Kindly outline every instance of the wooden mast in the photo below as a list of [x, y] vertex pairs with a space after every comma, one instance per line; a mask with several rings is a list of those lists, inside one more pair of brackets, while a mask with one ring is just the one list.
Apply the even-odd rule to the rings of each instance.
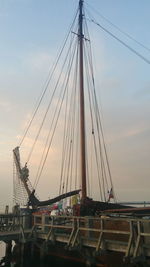
[[81, 148], [81, 172], [82, 190], [82, 200], [84, 200], [85, 199], [87, 195], [86, 188], [86, 155], [85, 136], [85, 119], [84, 100], [84, 75], [83, 56], [83, 41], [84, 37], [83, 32], [83, 0], [79, 0], [79, 30], [78, 34], [79, 38], [79, 73], [80, 91], [80, 130]]

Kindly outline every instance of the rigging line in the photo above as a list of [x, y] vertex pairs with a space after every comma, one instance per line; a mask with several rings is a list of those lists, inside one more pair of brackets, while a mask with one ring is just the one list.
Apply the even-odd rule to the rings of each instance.
[[[94, 67], [93, 61], [93, 57], [92, 59], [93, 55], [92, 50], [91, 46], [92, 46], [91, 42], [89, 42], [89, 47], [90, 53], [89, 51], [90, 65], [92, 77], [92, 84], [93, 82], [94, 72], [93, 65]], [[85, 19], [85, 23], [87, 32], [88, 39], [90, 40], [90, 36], [88, 28], [87, 22]], [[101, 102], [100, 104], [100, 108], [102, 109]]]
[[110, 35], [112, 37], [122, 44], [124, 46], [127, 48], [136, 55], [147, 63], [150, 64], [150, 60], [145, 57], [138, 52], [130, 46], [120, 39], [105, 28], [94, 20], [93, 19], [89, 20], [98, 26], [104, 31]]
[[[105, 142], [103, 130], [102, 126], [101, 121], [99, 110], [99, 109], [97, 109], [98, 113], [98, 117], [101, 129], [102, 136], [104, 148], [105, 154], [107, 165], [108, 170], [111, 184], [111, 188], [113, 189], [114, 199], [116, 200], [114, 188], [112, 180], [112, 177], [110, 169], [110, 164], [109, 163], [107, 151]], [[97, 100], [95, 101], [97, 102]], [[97, 103], [95, 104], [97, 105]], [[98, 106], [96, 107], [98, 108]]]
[[35, 190], [37, 186], [41, 175], [45, 164], [47, 159], [48, 154], [53, 140], [54, 135], [57, 125], [58, 120], [60, 113], [62, 105], [65, 92], [65, 91], [64, 89], [63, 99], [62, 97], [61, 105], [59, 111], [57, 115], [57, 117], [53, 131], [49, 144], [47, 149], [45, 157], [42, 164], [41, 163], [41, 167], [38, 174], [37, 181], [35, 186]]
[[[94, 103], [95, 107], [95, 112], [97, 127], [97, 128], [99, 135], [101, 130], [102, 141], [105, 154], [104, 154], [105, 156], [108, 170], [111, 186], [112, 187], [113, 187], [112, 178], [111, 174], [110, 169], [108, 158], [106, 147], [106, 144], [105, 143], [103, 131], [101, 121], [99, 110], [97, 100], [95, 89], [94, 90], [94, 97], [93, 95], [94, 99], [93, 100], [95, 104]], [[107, 181], [106, 177], [105, 173], [106, 174], [105, 168], [102, 170], [104, 171], [105, 181]], [[102, 164], [104, 167], [104, 160], [102, 157]], [[101, 146], [101, 141], [99, 138], [99, 146]], [[100, 130], [99, 128], [100, 125]]]
[[72, 149], [73, 145], [73, 139], [72, 130], [73, 118], [72, 114], [73, 112], [71, 111], [73, 107], [72, 103], [73, 99], [74, 92], [72, 91], [71, 101], [70, 106], [70, 113], [69, 111], [70, 116], [69, 123], [69, 127], [70, 137], [68, 136], [69, 147], [68, 158], [68, 163], [67, 167], [68, 167], [66, 175], [66, 193], [67, 191], [68, 185], [68, 181], [71, 170], [72, 153], [73, 147]]
[[[38, 180], [37, 178], [36, 188], [39, 181], [39, 179], [42, 173], [44, 166], [46, 162], [49, 151], [53, 140], [54, 135], [57, 125], [58, 120], [62, 106], [63, 102], [67, 87], [67, 86], [66, 84], [64, 91], [62, 98], [62, 99], [59, 110], [57, 116], [53, 131], [49, 144], [49, 145], [46, 152], [45, 158], [42, 164], [41, 169], [39, 173]], [[67, 85], [70, 77], [71, 67], [68, 74], [67, 83]]]
[[[98, 136], [99, 144], [99, 149], [100, 153], [101, 167], [102, 176], [103, 190], [104, 198], [105, 200], [105, 196], [104, 189], [105, 189], [104, 182], [104, 164], [103, 160], [102, 147], [101, 142], [100, 133], [98, 129], [98, 122], [97, 125]], [[87, 68], [90, 64], [90, 57], [91, 59], [90, 54], [91, 53], [87, 53], [88, 57], [88, 60], [86, 57], [87, 63]], [[87, 77], [88, 77], [90, 76], [88, 72]], [[95, 107], [94, 103], [93, 101], [93, 106]], [[88, 47], [87, 47], [87, 51], [89, 50]], [[96, 119], [96, 115], [95, 113], [95, 117]], [[88, 46], [90, 44], [86, 45]], [[92, 107], [91, 110], [92, 112]], [[91, 70], [91, 67], [90, 68]], [[97, 123], [97, 120], [96, 121]]]
[[70, 166], [71, 155], [72, 145], [72, 141], [70, 141], [69, 153], [68, 158], [69, 158], [68, 167], [66, 179], [66, 191], [67, 193], [68, 185], [69, 174]]
[[[88, 88], [92, 87], [88, 84], [90, 84], [88, 77], [90, 77], [89, 68], [85, 68], [88, 69], [87, 76], [86, 74], [87, 79], [88, 89], [89, 100], [90, 108], [91, 119], [92, 125], [92, 130], [94, 142], [95, 154], [96, 161], [97, 165], [98, 179], [99, 184], [100, 194], [101, 199], [103, 199], [102, 194], [102, 192], [100, 180], [100, 171], [98, 161], [98, 155], [96, 145], [96, 141], [94, 133], [94, 122], [93, 117], [92, 106], [91, 102], [90, 89]], [[87, 25], [86, 23], [85, 27], [86, 26], [87, 35], [89, 36]], [[86, 63], [87, 67], [89, 65], [87, 57], [86, 58], [87, 64]], [[87, 46], [87, 51], [88, 49], [88, 44]], [[105, 199], [105, 196], [104, 197]]]
[[59, 195], [63, 194], [63, 185], [62, 181], [63, 177], [63, 171], [64, 161], [65, 155], [64, 157], [65, 153], [65, 133], [66, 131], [67, 117], [68, 101], [68, 86], [67, 88], [66, 95], [66, 99], [65, 112], [65, 116], [64, 129], [63, 134], [64, 132], [63, 138], [63, 142], [62, 157], [61, 155], [62, 159], [61, 170], [60, 179], [59, 194]]
[[54, 73], [61, 56], [65, 47], [71, 31], [76, 20], [76, 18], [78, 14], [78, 10], [77, 10], [73, 21], [69, 29], [67, 36], [65, 38], [63, 45], [60, 50], [56, 57], [56, 61], [54, 62], [50, 71], [49, 70], [49, 74], [46, 83], [45, 81], [45, 86], [44, 90], [39, 98], [39, 100], [34, 112], [33, 113], [32, 117], [28, 124], [27, 129], [26, 129], [22, 139], [21, 140], [20, 144], [19, 142], [19, 147], [21, 146], [27, 134], [34, 119], [36, 115], [42, 101], [48, 88], [49, 84]]
[[[56, 115], [57, 110], [58, 108], [62, 93], [62, 89], [60, 95], [60, 96], [56, 106], [53, 118], [50, 126], [49, 133], [47, 137], [46, 143], [45, 144], [45, 148], [44, 148], [40, 164], [38, 170], [36, 177], [35, 185], [36, 183], [37, 185], [37, 182], [39, 178], [38, 179], [40, 171], [44, 157], [44, 156], [48, 142], [50, 138], [50, 135], [53, 125]], [[67, 79], [67, 74], [64, 80], [64, 82], [62, 86], [62, 88], [65, 83], [65, 79]]]
[[[89, 176], [90, 178], [89, 171], [89, 159], [87, 151], [87, 136], [85, 131], [85, 136], [86, 152], [87, 157], [86, 160], [86, 165], [87, 177], [88, 187], [88, 191], [89, 195], [91, 194], [90, 185], [90, 180]], [[89, 78], [88, 65], [86, 51], [85, 46], [85, 42], [84, 45], [84, 51], [85, 59], [85, 63], [86, 69], [85, 67], [86, 77], [88, 79], [86, 79], [88, 91], [89, 94], [89, 80], [88, 76]], [[93, 121], [92, 119], [92, 129], [94, 128]], [[91, 113], [91, 108], [90, 111]]]
[[[88, 160], [88, 156], [86, 158], [86, 170], [87, 178], [88, 192], [90, 195], [90, 190], [89, 175], [89, 167]], [[87, 135], [85, 130], [85, 154], [88, 155], [87, 151]], [[86, 60], [86, 54], [85, 51], [86, 53], [85, 46], [85, 41], [83, 44], [83, 51], [85, 59]], [[87, 68], [85, 68], [85, 72], [87, 73]], [[87, 66], [86, 63], [86, 61], [85, 62], [85, 66]], [[86, 77], [87, 77], [89, 76], [87, 74]], [[88, 78], [87, 78], [87, 82], [88, 80]], [[85, 127], [86, 129], [86, 124]]]
[[[66, 127], [64, 133], [64, 142], [63, 140], [64, 147], [64, 151], [67, 151], [62, 154], [63, 158], [62, 164], [61, 175], [63, 179], [62, 186], [63, 184], [63, 189], [64, 191], [66, 180], [65, 182], [65, 177], [67, 176], [66, 172], [67, 172], [68, 153], [69, 153], [68, 146], [69, 148], [70, 141], [73, 137], [70, 136], [71, 132], [70, 132], [71, 130], [70, 125], [71, 127], [71, 122], [70, 124], [71, 118], [71, 109], [73, 105], [70, 102], [70, 109], [68, 105], [68, 115], [66, 115], [68, 118], [68, 123], [66, 123]], [[75, 44], [76, 48], [77, 48], [76, 42]], [[75, 63], [75, 66], [77, 66], [77, 63]], [[78, 71], [75, 71], [74, 76], [75, 77], [75, 73]], [[70, 94], [72, 95], [71, 98], [72, 99], [73, 94]], [[77, 60], [77, 55], [76, 58]], [[74, 81], [73, 84], [75, 83]], [[75, 80], [75, 78], [73, 79]], [[73, 91], [71, 92], [73, 93]], [[77, 52], [78, 54], [78, 51]], [[75, 87], [76, 89], [76, 86]]]
[[[38, 170], [36, 177], [35, 183], [35, 185], [38, 178], [40, 170], [43, 160], [46, 149], [48, 142], [48, 141], [50, 137], [50, 135], [53, 125], [56, 115], [57, 110], [58, 108], [62, 93], [62, 91], [60, 91], [60, 95], [56, 106], [53, 118], [50, 126], [49, 133], [47, 137], [46, 143], [45, 144], [45, 148], [44, 148], [40, 164]], [[64, 78], [64, 82], [63, 85], [65, 83], [65, 79], [67, 79], [67, 74], [66, 77]]]
[[[76, 92], [76, 91], [74, 92], [73, 88], [72, 91], [70, 105], [69, 113], [68, 124], [66, 135], [66, 158], [65, 165], [64, 174], [67, 173], [64, 176], [64, 184], [65, 182], [65, 177], [66, 175], [66, 189], [67, 191], [68, 181], [69, 172], [71, 172], [70, 175], [71, 175], [72, 172], [72, 160], [73, 160], [72, 156], [74, 141], [73, 126], [74, 116], [75, 112], [73, 112], [74, 106], [74, 96]], [[70, 184], [71, 182], [71, 180], [70, 180]], [[68, 151], [67, 149], [68, 147]], [[71, 176], [70, 177], [70, 178], [71, 179]]]
[[64, 133], [63, 138], [63, 142], [62, 157], [61, 155], [62, 159], [61, 169], [60, 180], [59, 193], [60, 194], [58, 195], [63, 194], [63, 181], [62, 183], [63, 179], [63, 170], [64, 166], [65, 154], [65, 135], [66, 129], [67, 117], [68, 101], [68, 86], [67, 88], [66, 95], [66, 99], [65, 114], [65, 115], [64, 131], [63, 131]]
[[[86, 75], [87, 80], [88, 96], [90, 109], [91, 123], [92, 136], [93, 138], [94, 130], [94, 123], [92, 109], [91, 104], [90, 87], [91, 87], [90, 82], [90, 74], [88, 65], [89, 65], [88, 61], [88, 57], [86, 53], [85, 54]], [[102, 198], [102, 191], [100, 181], [100, 174], [98, 164], [97, 165], [98, 174], [99, 180], [98, 178], [100, 193], [101, 200]], [[89, 163], [87, 167], [88, 169], [88, 180], [89, 194], [91, 194], [92, 190], [92, 188], [90, 188], [90, 184], [89, 171]], [[88, 37], [88, 39], [90, 39], [89, 36], [87, 28], [85, 27], [85, 33], [86, 33]], [[96, 162], [98, 162], [97, 151], [95, 155], [96, 159]], [[87, 49], [84, 50], [87, 51], [88, 51], [88, 46], [88, 42], [85, 42], [87, 47]], [[92, 171], [91, 173], [91, 182], [92, 180]], [[86, 24], [85, 22], [85, 26], [88, 26]], [[91, 157], [92, 155], [92, 150], [91, 152]], [[91, 162], [92, 162], [92, 158], [90, 157], [91, 158]], [[93, 141], [92, 138], [91, 141]], [[88, 158], [87, 161], [88, 163]], [[86, 32], [87, 30], [87, 33]]]
[[108, 171], [110, 179], [111, 187], [112, 188], [114, 193], [114, 198], [116, 202], [116, 199], [115, 194], [114, 187], [112, 180], [112, 177], [110, 169], [110, 165], [109, 163], [107, 151], [106, 147], [106, 143], [105, 142], [103, 130], [101, 122], [100, 113], [98, 107], [97, 98], [96, 100], [96, 104], [97, 108], [98, 118], [101, 130], [102, 137], [104, 148], [106, 160]]
[[71, 167], [70, 180], [70, 190], [71, 192], [72, 181], [73, 169], [74, 155], [73, 151], [75, 142], [74, 138], [75, 132], [75, 121], [76, 117], [75, 114], [76, 116], [75, 108], [76, 100], [77, 84], [77, 77], [76, 72], [77, 74], [76, 70], [77, 71], [75, 68], [74, 75], [74, 81], [73, 85], [75, 82], [74, 90], [73, 101], [72, 114], [73, 112], [72, 117], [72, 126], [71, 126], [72, 128], [71, 133], [72, 131], [71, 135], [72, 145], [71, 163]]
[[[58, 78], [58, 80], [54, 88], [53, 92], [51, 96], [50, 101], [48, 105], [42, 121], [36, 136], [35, 139], [35, 140], [28, 156], [27, 162], [27, 164], [30, 159], [32, 154], [38, 138], [42, 129], [46, 118], [50, 108], [52, 102], [55, 94], [58, 87], [58, 85], [60, 81], [63, 71], [64, 68], [67, 61], [68, 53], [67, 54], [67, 55], [64, 61], [60, 74]], [[69, 48], [68, 51], [69, 53]]]
[[[112, 177], [111, 173], [110, 168], [108, 157], [107, 152], [105, 141], [103, 129], [101, 121], [101, 118], [99, 108], [98, 106], [96, 93], [95, 86], [94, 74], [92, 66], [93, 66], [92, 63], [92, 51], [91, 53], [91, 64], [92, 76], [92, 80], [94, 92], [94, 95], [96, 106], [98, 116], [100, 128], [101, 130], [101, 132], [103, 143], [105, 154], [107, 166], [109, 174], [111, 185], [112, 189], [113, 188]], [[90, 51], [91, 49], [91, 43], [90, 45]]]
[[79, 104], [79, 98], [80, 100], [79, 95], [79, 89], [77, 92], [77, 110], [76, 115], [77, 113], [76, 118], [76, 149], [75, 164], [75, 188], [77, 188], [77, 181], [78, 179], [77, 180], [78, 174], [78, 161], [79, 145], [79, 113], [80, 115], [79, 111], [80, 113]]
[[74, 146], [74, 135], [71, 142], [72, 146], [71, 147], [71, 158], [70, 162], [71, 160], [70, 165], [70, 192], [72, 187], [72, 183], [73, 169], [73, 162], [74, 156], [73, 152]]
[[72, 126], [71, 126], [72, 128], [71, 133], [72, 131], [71, 135], [72, 145], [73, 143], [72, 148], [72, 155], [71, 170], [70, 185], [70, 189], [71, 191], [72, 179], [73, 165], [74, 155], [73, 150], [75, 143], [74, 137], [75, 135], [75, 130], [76, 114], [76, 105], [77, 89], [77, 76], [78, 58], [78, 54], [79, 52], [77, 48], [76, 62], [75, 66], [76, 68], [74, 70], [74, 80], [73, 85], [74, 83], [74, 88], [73, 92], [74, 91], [73, 97], [72, 114]]
[[[95, 117], [96, 121], [97, 129], [99, 144], [100, 155], [101, 165], [102, 178], [103, 186], [103, 192], [105, 192], [105, 183], [108, 190], [108, 185], [106, 173], [105, 164], [103, 156], [103, 150], [102, 143], [104, 147], [104, 142], [101, 142], [101, 134], [99, 130], [99, 126], [98, 124], [96, 107], [94, 103], [96, 102], [93, 99], [93, 105], [95, 108], [94, 107], [95, 111]], [[105, 195], [104, 198], [106, 198]], [[90, 59], [88, 60], [90, 61]], [[88, 63], [90, 64], [90, 62]], [[92, 85], [91, 87], [93, 87]], [[93, 96], [93, 93], [92, 94]]]
[[[71, 126], [72, 124], [71, 119], [72, 113], [71, 111], [73, 106], [72, 103], [74, 94], [74, 90], [72, 88], [72, 92], [70, 98], [71, 99], [69, 108], [68, 113], [69, 113], [68, 118], [68, 122], [67, 124], [65, 136], [66, 136], [65, 141], [65, 151], [64, 155], [65, 155], [64, 161], [64, 165], [63, 169], [64, 168], [63, 172], [64, 178], [63, 184], [65, 184], [66, 183], [65, 178], [66, 176], [67, 178], [67, 163], [69, 159], [67, 158], [70, 156], [68, 156], [70, 144], [70, 140], [74, 137], [71, 136], [72, 132], [71, 134]], [[78, 50], [77, 43], [75, 44], [76, 46], [76, 57], [75, 66], [77, 66], [78, 54]], [[77, 70], [75, 67], [74, 73], [74, 77], [73, 81], [74, 80], [73, 84], [75, 83]], [[73, 66], [73, 64], [71, 65]], [[71, 68], [73, 69], [73, 67]]]
[[[100, 182], [100, 169], [99, 171], [98, 156], [97, 148], [96, 143], [95, 136], [93, 133], [93, 138], [94, 144], [95, 154], [97, 169], [98, 176], [99, 178], [98, 180], [100, 193], [101, 200], [103, 200], [102, 190]], [[94, 128], [94, 123], [93, 119], [92, 106], [90, 93], [89, 86], [87, 87], [88, 89], [89, 101], [90, 107], [90, 111], [92, 126], [92, 131]], [[86, 75], [87, 77], [89, 76], [87, 75]]]
[[[90, 68], [91, 70], [92, 76], [93, 78], [93, 74], [92, 61], [92, 57], [91, 48], [91, 44], [89, 44], [89, 46], [90, 50], [89, 48], [90, 52], [88, 54]], [[105, 180], [107, 188], [108, 190], [108, 185], [106, 173], [104, 161], [103, 156], [102, 159], [103, 163], [102, 161], [103, 169], [103, 176]], [[92, 84], [91, 88], [93, 86]]]
[[[88, 156], [86, 158], [86, 169], [87, 179], [88, 191], [89, 196], [90, 194], [90, 188], [89, 173], [89, 169]], [[88, 152], [87, 145], [87, 134], [85, 130], [85, 149], [86, 155], [88, 155], [87, 150]]]
[[106, 160], [109, 174], [111, 185], [112, 189], [113, 187], [114, 196], [115, 202], [116, 200], [115, 193], [113, 184], [112, 180], [112, 176], [111, 174], [109, 162], [107, 152], [105, 141], [104, 136], [103, 129], [101, 121], [100, 114], [97, 101], [95, 86], [94, 74], [92, 60], [92, 56], [91, 43], [90, 45], [90, 50], [91, 60], [91, 64], [92, 80], [93, 86], [95, 98], [96, 100], [97, 109], [98, 111], [99, 121], [101, 129], [102, 136], [104, 147]]
[[[92, 6], [87, 3], [86, 3], [89, 7], [90, 5], [90, 8], [102, 18], [106, 21], [112, 26], [118, 30], [120, 32], [133, 41], [145, 49], [150, 52], [150, 48], [145, 45], [139, 41], [137, 40], [129, 34], [123, 30], [115, 24], [113, 23], [108, 19], [104, 16], [98, 11], [92, 7]], [[88, 13], [89, 13], [88, 9], [87, 12]]]
[[[105, 170], [103, 155], [103, 151], [102, 146], [101, 137], [99, 129], [99, 127], [97, 119], [97, 115], [95, 113], [96, 123], [96, 124], [98, 136], [99, 151], [99, 155], [101, 167], [102, 180], [103, 192], [103, 193], [105, 201], [106, 201], [105, 190], [105, 184], [104, 179], [105, 175], [104, 168]], [[94, 102], [93, 100], [93, 104], [94, 106]]]
[[[73, 133], [73, 120], [74, 120], [72, 116], [71, 117], [71, 113], [72, 105], [70, 107], [70, 114], [69, 118], [70, 116], [70, 121], [72, 121], [70, 124], [68, 121], [68, 126], [69, 126], [67, 131], [68, 141], [67, 143], [69, 144], [67, 145], [68, 144], [65, 145], [69, 147], [70, 141], [69, 140], [72, 139], [74, 134]], [[67, 172], [67, 175], [68, 177], [67, 165], [68, 160], [70, 161], [70, 159], [68, 159], [68, 155], [67, 153], [66, 159], [65, 168], [64, 174], [65, 173]], [[73, 157], [72, 159], [72, 164], [73, 162]], [[74, 111], [74, 113], [73, 116], [75, 113]], [[68, 153], [70, 152], [66, 152]], [[67, 181], [66, 183], [68, 183]], [[72, 170], [71, 171], [72, 173]]]
[[[76, 163], [77, 159], [78, 143], [78, 125], [79, 127], [78, 122], [79, 124], [78, 118], [79, 120], [78, 115], [78, 101], [79, 97], [78, 99], [79, 96], [78, 95], [79, 91], [77, 89], [77, 84], [78, 78], [76, 74], [75, 76], [76, 80], [75, 81], [75, 90], [76, 96], [75, 94], [74, 109], [75, 118], [74, 121], [75, 119], [74, 123], [75, 127], [74, 125], [74, 137], [75, 135], [74, 142], [75, 149], [74, 158], [74, 171], [75, 181], [77, 177], [76, 171], [77, 165], [77, 161]], [[75, 73], [77, 74], [78, 65], [76, 63], [76, 68]], [[77, 61], [78, 59], [78, 54], [77, 56]], [[76, 182], [75, 183], [76, 185]]]
[[[62, 161], [61, 167], [60, 178], [60, 182], [59, 191], [59, 195], [64, 193], [62, 191], [63, 189], [63, 185], [62, 181], [63, 175], [62, 177], [63, 171], [64, 160], [65, 156], [64, 157], [65, 153], [65, 135], [67, 122], [67, 118], [68, 102], [69, 93], [68, 91], [68, 87], [67, 85], [66, 95], [66, 99], [65, 112], [65, 116], [64, 129], [63, 134], [64, 132], [63, 137], [63, 142], [62, 157], [61, 155]], [[70, 44], [70, 54], [71, 52], [71, 42]], [[69, 65], [70, 63], [70, 58], [69, 60]]]
[[[52, 128], [56, 113], [59, 102], [58, 100], [57, 106], [55, 110], [53, 119], [51, 125], [49, 132], [49, 134], [47, 138], [47, 140], [45, 144], [45, 149], [44, 147], [43, 154], [41, 160], [40, 165], [38, 169], [38, 172], [37, 173], [35, 182], [36, 184], [36, 179], [37, 181], [38, 177], [42, 163], [46, 149], [47, 144], [50, 137], [50, 132]], [[65, 83], [65, 79], [67, 79], [67, 74], [64, 80], [64, 84]], [[71, 46], [73, 42], [73, 37], [72, 39]], [[68, 55], [69, 53], [70, 47], [68, 50]], [[67, 62], [66, 58], [65, 61], [66, 62]], [[75, 47], [74, 50], [75, 52]], [[69, 62], [68, 65], [70, 64]], [[60, 96], [61, 98], [61, 93]], [[62, 86], [63, 88], [63, 85]]]
[[[74, 141], [73, 126], [74, 116], [74, 112], [70, 110], [70, 111], [72, 114], [70, 118], [70, 125], [69, 129], [70, 137], [68, 133], [68, 136], [69, 147], [68, 158], [68, 166], [67, 163], [67, 158], [66, 161], [66, 166], [68, 167], [66, 175], [67, 179], [66, 177], [66, 191], [67, 193], [68, 181], [69, 176], [70, 178], [70, 192], [71, 190], [72, 175], [72, 171], [73, 157], [73, 151]], [[71, 104], [73, 100], [74, 99], [72, 99]], [[72, 104], [71, 105], [72, 107]]]
[[[101, 143], [99, 143], [99, 148], [100, 158], [98, 155], [98, 148], [96, 140], [96, 137], [95, 130], [93, 130], [93, 136], [92, 134], [93, 138], [94, 144], [95, 155], [97, 167], [98, 177], [99, 186], [101, 189], [101, 199], [103, 200], [104, 197], [104, 201], [105, 200], [105, 196], [104, 183], [104, 178], [103, 165], [103, 161], [102, 152]], [[101, 184], [101, 180], [102, 178], [102, 187]], [[100, 172], [101, 173], [101, 179], [100, 177]], [[100, 161], [100, 166], [99, 163], [99, 159]], [[92, 102], [91, 99], [90, 102]], [[103, 191], [102, 189], [103, 186]], [[102, 196], [103, 194], [103, 197]]]
[[[77, 180], [78, 174], [78, 160], [79, 146], [79, 104], [78, 104], [77, 111], [77, 121], [76, 125], [77, 123], [77, 128], [76, 132], [77, 130], [76, 139], [76, 153], [75, 168], [75, 188], [77, 188], [77, 184], [78, 178]], [[78, 97], [77, 95], [78, 102], [76, 102], [79, 103], [79, 93], [78, 91]]]
[[[67, 148], [69, 147], [69, 143], [72, 137], [69, 136], [70, 132], [70, 123], [71, 109], [72, 105], [70, 103], [70, 106], [66, 107], [65, 116], [64, 134], [63, 139], [63, 147], [62, 156], [61, 173], [61, 185], [63, 185], [63, 189], [64, 189], [65, 181], [66, 165], [66, 164], [68, 157], [68, 152]], [[73, 56], [70, 62], [71, 64], [70, 63], [70, 68], [74, 68], [72, 67], [73, 63], [73, 58], [74, 58], [77, 52], [77, 48], [76, 43], [75, 41], [74, 53], [74, 57]], [[68, 102], [67, 105], [69, 102], [67, 99]], [[68, 120], [67, 118], [68, 116]], [[68, 84], [67, 85], [68, 87]], [[72, 92], [73, 94], [73, 91]], [[69, 95], [68, 96], [69, 98]]]
[[[90, 180], [89, 175], [89, 167], [88, 156], [86, 159], [86, 169], [87, 177], [88, 191], [89, 196], [91, 193], [90, 186], [90, 182], [89, 178]], [[87, 153], [87, 135], [85, 132], [85, 136], [86, 150], [86, 155]]]
[[71, 157], [70, 172], [70, 192], [72, 187], [72, 182], [73, 170], [74, 156], [74, 152], [73, 154], [74, 150], [74, 145], [75, 139], [74, 141], [75, 129], [75, 108], [73, 111], [72, 126], [72, 132], [71, 130], [72, 134], [71, 132], [72, 138], [71, 136], [72, 143], [71, 141], [72, 144]]
[[[37, 173], [35, 183], [36, 185], [36, 181], [38, 178], [40, 170], [43, 160], [46, 149], [48, 142], [48, 141], [50, 137], [50, 135], [53, 125], [56, 115], [57, 110], [58, 108], [59, 102], [61, 98], [62, 90], [60, 90], [60, 94], [59, 99], [56, 106], [52, 121], [50, 126], [49, 133], [47, 137], [46, 144], [45, 142], [45, 147], [43, 151], [42, 157], [40, 163]], [[65, 82], [66, 79], [67, 81], [67, 75], [68, 77], [67, 73], [64, 79], [64, 81], [62, 87], [64, 86]], [[65, 61], [67, 62], [66, 59]]]
[[93, 193], [93, 129], [92, 131], [91, 137], [90, 140], [91, 138], [90, 143], [90, 153], [91, 151], [90, 156], [90, 170], [91, 184], [91, 197]]
[[58, 120], [60, 113], [64, 97], [65, 93], [65, 89], [64, 91], [63, 98], [61, 104], [57, 118], [53, 132], [50, 140], [49, 145], [47, 149], [45, 158], [42, 164], [41, 169], [39, 173], [38, 179], [37, 180], [36, 187], [34, 188], [36, 188], [39, 181], [39, 179], [42, 173], [44, 166], [46, 162], [49, 151], [51, 146], [54, 135], [57, 125]]
[[[59, 195], [61, 192], [61, 188], [63, 187], [63, 183], [65, 183], [61, 180], [63, 180], [63, 173], [65, 161], [65, 157], [66, 153], [65, 154], [66, 148], [66, 144], [67, 140], [66, 140], [67, 124], [67, 116], [68, 104], [68, 100], [69, 94], [68, 96], [68, 91], [67, 89], [66, 100], [65, 115], [64, 131], [62, 132], [64, 132], [63, 141], [62, 157], [61, 171], [60, 180], [60, 186]], [[70, 49], [71, 51], [71, 46]], [[71, 63], [71, 58], [70, 61]], [[70, 112], [69, 113], [70, 115]]]

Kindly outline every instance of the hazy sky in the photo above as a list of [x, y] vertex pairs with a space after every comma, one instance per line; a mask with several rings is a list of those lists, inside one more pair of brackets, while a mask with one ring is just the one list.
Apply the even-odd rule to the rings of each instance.
[[[0, 176], [1, 181], [0, 194], [1, 199], [0, 210], [2, 205], [12, 202], [12, 193], [13, 181], [12, 177], [13, 171], [12, 149], [19, 144], [18, 136], [22, 135], [30, 113], [31, 113], [45, 81], [49, 70], [71, 23], [77, 7], [78, 0], [0, 0], [0, 127]], [[113, 178], [117, 194], [119, 200], [150, 200], [150, 166], [149, 162], [150, 156], [150, 125], [149, 121], [150, 113], [150, 78], [149, 71], [150, 65], [144, 62], [130, 51], [104, 32], [98, 26], [88, 23], [91, 30], [92, 41], [96, 66], [96, 72], [98, 75], [98, 94], [102, 107], [103, 120]], [[149, 30], [150, 20], [149, 16], [150, 8], [150, 0], [128, 0], [124, 1], [118, 0], [86, 0], [85, 4], [97, 21], [131, 46], [144, 56], [150, 60], [150, 52], [141, 47], [126, 37], [110, 25], [91, 8], [92, 7], [116, 25], [146, 46], [150, 48], [150, 39]], [[49, 189], [47, 180], [38, 191], [42, 198], [56, 194], [56, 190], [51, 187], [56, 186], [55, 182], [51, 182]]]

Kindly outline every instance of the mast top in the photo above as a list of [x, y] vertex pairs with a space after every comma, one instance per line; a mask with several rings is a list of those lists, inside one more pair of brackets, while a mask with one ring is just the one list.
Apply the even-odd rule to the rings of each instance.
[[84, 0], [79, 0], [79, 5], [81, 9], [83, 6]]

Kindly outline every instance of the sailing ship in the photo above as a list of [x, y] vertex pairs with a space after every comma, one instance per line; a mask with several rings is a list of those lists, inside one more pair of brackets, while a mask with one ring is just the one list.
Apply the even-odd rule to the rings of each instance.
[[[13, 150], [15, 167], [14, 172], [14, 199], [17, 204], [25, 203], [33, 208], [50, 205], [65, 198], [78, 194], [81, 194], [80, 215], [94, 215], [101, 211], [115, 209], [116, 211], [126, 209], [127, 212], [131, 207], [121, 205], [116, 202], [116, 197], [107, 152], [102, 123], [101, 116], [96, 93], [96, 85], [94, 75], [94, 71], [92, 63], [92, 51], [90, 38], [84, 8], [84, 0], [79, 0], [79, 5], [74, 19], [68, 34], [57, 58], [34, 112], [19, 146]], [[62, 148], [62, 154], [60, 172], [60, 184], [58, 196], [54, 198], [42, 201], [37, 198], [35, 189], [41, 176], [49, 155], [57, 129], [60, 132], [58, 138], [60, 140], [62, 136], [62, 146], [59, 140], [57, 145]], [[50, 128], [47, 135], [35, 181], [35, 187], [31, 185], [28, 166], [27, 166], [40, 137], [45, 124], [48, 117], [50, 112], [52, 117], [49, 121]], [[42, 104], [42, 102], [50, 97], [42, 119], [31, 148], [28, 158], [22, 168], [19, 149], [22, 147], [26, 137], [29, 133], [32, 126]], [[95, 201], [89, 197], [91, 187], [90, 184], [94, 177], [98, 180], [95, 185], [99, 190], [99, 200]], [[63, 53], [67, 49], [67, 54], [63, 59], [60, 73], [56, 82], [55, 77], [56, 67]], [[68, 46], [66, 45], [70, 35], [72, 37]], [[49, 86], [53, 89], [48, 93]], [[61, 121], [60, 125], [58, 125], [59, 118]], [[64, 134], [62, 134], [62, 129], [64, 129]], [[112, 198], [113, 203], [109, 203]], [[67, 69], [67, 74], [64, 73]], [[62, 114], [64, 117], [62, 120]], [[51, 174], [49, 176], [51, 180]]]

